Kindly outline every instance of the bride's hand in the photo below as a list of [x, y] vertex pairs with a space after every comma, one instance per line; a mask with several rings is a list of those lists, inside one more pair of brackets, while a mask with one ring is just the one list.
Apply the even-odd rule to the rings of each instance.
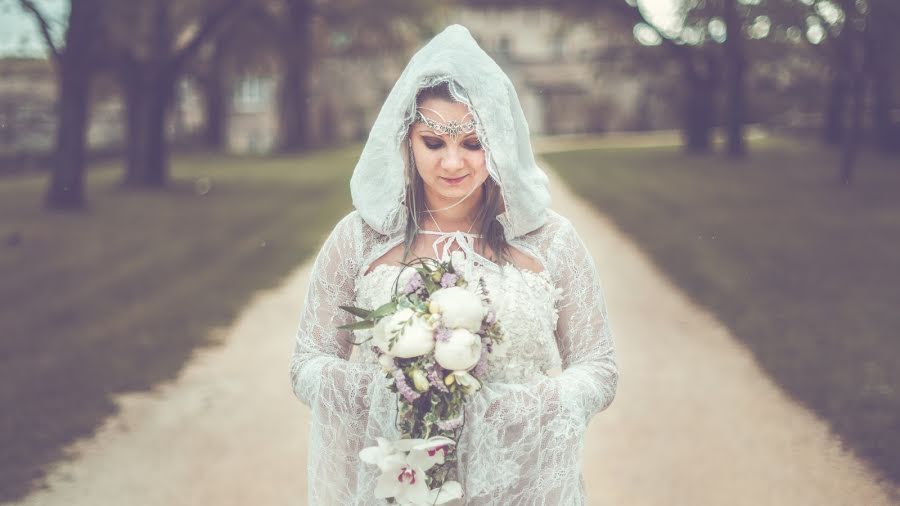
[[539, 423], [541, 427], [549, 424], [559, 416], [562, 409], [559, 396], [559, 390], [553, 378], [543, 377], [536, 382], [523, 384], [501, 384], [495, 383], [487, 384], [475, 395], [480, 396], [486, 406], [483, 412], [483, 418], [486, 423], [506, 425], [511, 424], [524, 424]]

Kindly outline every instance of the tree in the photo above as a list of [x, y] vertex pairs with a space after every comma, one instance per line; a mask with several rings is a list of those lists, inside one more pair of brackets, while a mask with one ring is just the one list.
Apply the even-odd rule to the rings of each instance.
[[844, 20], [842, 31], [842, 40], [845, 45], [847, 61], [843, 70], [845, 77], [845, 82], [849, 83], [850, 97], [850, 110], [851, 122], [850, 127], [843, 136], [841, 148], [840, 176], [840, 182], [845, 185], [849, 185], [852, 181], [853, 172], [859, 147], [859, 139], [861, 134], [865, 92], [865, 39], [863, 14], [858, 10], [855, 0], [840, 0], [840, 5], [843, 10]]
[[708, 153], [712, 147], [712, 134], [716, 119], [715, 99], [720, 81], [721, 67], [721, 57], [715, 47], [710, 45], [707, 35], [709, 14], [707, 10], [710, 6], [692, 3], [684, 5], [683, 22], [679, 31], [672, 33], [654, 24], [645, 14], [637, 2], [627, 2], [623, 0], [606, 0], [595, 5], [614, 14], [623, 22], [652, 31], [656, 36], [657, 41], [672, 55], [680, 67], [682, 76], [684, 80], [680, 87], [682, 106], [682, 135], [686, 151], [690, 153]]
[[[349, 0], [326, 2], [316, 2], [312, 0], [268, 0], [258, 4], [260, 15], [268, 17], [268, 26], [275, 39], [282, 73], [279, 89], [279, 132], [278, 149], [283, 152], [296, 152], [310, 147], [309, 111], [310, 93], [309, 77], [315, 64], [324, 56], [352, 55], [379, 50], [404, 48], [418, 33], [417, 28], [407, 29], [419, 25], [435, 4], [431, 1], [413, 2], [386, 0], [376, 4]], [[335, 48], [334, 39], [341, 39], [339, 46]]]
[[123, 90], [126, 114], [126, 168], [123, 184], [130, 187], [162, 187], [167, 184], [169, 155], [165, 129], [167, 115], [172, 104], [177, 80], [184, 72], [189, 61], [229, 16], [234, 14], [242, 4], [242, 0], [227, 0], [184, 2], [173, 8], [172, 0], [153, 0], [146, 3], [124, 3], [115, 5], [118, 26], [122, 29], [114, 36], [114, 43], [108, 55]]
[[47, 209], [70, 210], [80, 209], [85, 206], [84, 177], [86, 158], [86, 136], [90, 95], [91, 78], [96, 69], [92, 62], [102, 13], [101, 0], [72, 0], [66, 29], [64, 46], [60, 47], [54, 42], [47, 16], [30, 0], [19, 0], [20, 6], [34, 17], [56, 68], [58, 85], [57, 90], [58, 117], [53, 164], [49, 185], [45, 194], [44, 204]]
[[744, 140], [745, 107], [745, 78], [747, 61], [744, 49], [744, 29], [743, 17], [739, 11], [738, 0], [724, 0], [724, 21], [726, 28], [726, 39], [724, 44], [726, 75], [726, 143], [728, 155], [732, 157], [743, 157], [746, 153], [746, 148]]
[[875, 146], [884, 153], [900, 154], [900, 127], [895, 125], [891, 114], [895, 104], [895, 68], [897, 56], [900, 52], [900, 36], [898, 36], [897, 27], [900, 22], [900, 4], [893, 0], [869, 0], [865, 36], [865, 50], [867, 61], [868, 78], [872, 86], [872, 117], [873, 139]]

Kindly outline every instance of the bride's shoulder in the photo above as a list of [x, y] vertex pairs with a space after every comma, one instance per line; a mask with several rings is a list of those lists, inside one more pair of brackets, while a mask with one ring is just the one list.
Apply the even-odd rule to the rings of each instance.
[[337, 222], [332, 232], [333, 235], [338, 235], [346, 237], [363, 238], [376, 233], [363, 219], [358, 210], [353, 209]]
[[574, 232], [574, 227], [571, 221], [566, 217], [552, 209], [546, 208], [546, 218], [543, 224], [527, 235], [540, 239], [548, 239], [552, 238], [557, 239], [563, 235], [567, 235]]
[[364, 220], [359, 212], [355, 208], [338, 221], [331, 232], [330, 236], [332, 240], [357, 253], [362, 254], [386, 240], [386, 236], [381, 235], [376, 231]]

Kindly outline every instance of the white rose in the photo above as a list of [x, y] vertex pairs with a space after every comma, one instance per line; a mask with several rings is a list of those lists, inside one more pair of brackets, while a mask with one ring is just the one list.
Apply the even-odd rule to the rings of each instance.
[[[411, 309], [404, 308], [391, 315], [382, 318], [373, 329], [373, 345], [392, 356], [402, 358], [410, 358], [420, 356], [428, 353], [434, 348], [433, 328], [430, 323]], [[402, 329], [396, 341], [390, 347], [390, 339]]]
[[431, 303], [430, 309], [433, 313], [435, 309], [441, 313], [445, 328], [463, 328], [475, 333], [480, 329], [482, 321], [486, 313], [485, 308], [479, 296], [463, 287], [451, 287], [438, 290], [431, 295]]
[[385, 372], [392, 372], [396, 367], [393, 357], [387, 354], [382, 354], [378, 360], [382, 366]]
[[437, 341], [435, 344], [435, 359], [439, 365], [448, 370], [457, 371], [462, 371], [471, 369], [476, 365], [481, 355], [482, 344], [480, 337], [464, 329], [455, 329], [450, 332], [449, 338], [445, 341]]

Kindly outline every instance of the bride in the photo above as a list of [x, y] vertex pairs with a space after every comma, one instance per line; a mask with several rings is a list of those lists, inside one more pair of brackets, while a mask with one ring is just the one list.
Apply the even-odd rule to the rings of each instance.
[[580, 461], [585, 429], [592, 416], [607, 407], [615, 397], [618, 375], [613, 341], [595, 263], [569, 220], [550, 209], [547, 177], [535, 162], [524, 115], [510, 80], [461, 25], [445, 29], [413, 56], [389, 95], [374, 124], [350, 182], [354, 210], [336, 225], [314, 262], [290, 368], [294, 394], [310, 408], [308, 459], [308, 504], [317, 505], [386, 504], [374, 496], [379, 469], [359, 461], [359, 450], [376, 445], [376, 438], [399, 439], [396, 421], [397, 397], [387, 389], [388, 380], [368, 341], [353, 355], [351, 341], [363, 341], [368, 331], [347, 332], [336, 328], [355, 320], [338, 306], [375, 308], [389, 300], [394, 282], [407, 269], [401, 264], [417, 257], [452, 258], [467, 280], [482, 278], [509, 347], [502, 358], [491, 357], [482, 388], [465, 402], [466, 422], [459, 444], [457, 476], [465, 494], [459, 505], [572, 505], [585, 503]]

